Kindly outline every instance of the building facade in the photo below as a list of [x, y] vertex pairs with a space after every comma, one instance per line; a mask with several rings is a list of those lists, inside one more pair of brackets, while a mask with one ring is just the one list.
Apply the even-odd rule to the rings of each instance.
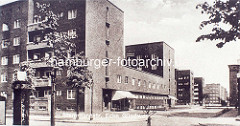
[[194, 102], [194, 75], [192, 71], [190, 70], [177, 70], [176, 68], [176, 73], [177, 89], [177, 95], [178, 103], [181, 104], [193, 104]]
[[145, 62], [146, 63], [142, 66], [139, 66], [132, 64], [130, 66], [139, 70], [142, 71], [148, 72], [162, 77], [164, 78], [164, 83], [169, 85], [169, 95], [176, 97], [176, 88], [175, 73], [175, 69], [174, 65], [175, 61], [174, 54], [174, 49], [170, 46], [164, 42], [152, 42], [154, 43], [149, 43], [133, 45], [126, 46], [125, 53], [126, 51], [126, 59], [131, 59], [131, 62], [133, 59], [144, 60]]
[[[42, 58], [53, 56], [53, 51], [51, 46], [43, 42], [36, 45], [35, 42], [44, 40], [44, 33], [46, 29], [43, 29], [39, 26], [44, 19], [38, 9], [36, 3], [45, 4], [49, 4], [53, 12], [59, 17], [58, 25], [58, 32], [65, 32], [72, 37], [77, 36], [77, 53], [83, 51], [85, 56], [89, 59], [112, 59], [113, 63], [106, 66], [88, 66], [93, 74], [93, 94], [90, 89], [86, 88], [81, 89], [81, 93], [79, 98], [80, 104], [80, 110], [87, 113], [91, 113], [91, 104], [93, 113], [97, 113], [108, 110], [144, 109], [145, 105], [150, 103], [149, 108], [154, 109], [161, 108], [164, 104], [168, 104], [176, 94], [176, 86], [174, 80], [174, 66], [169, 66], [161, 68], [160, 74], [153, 72], [139, 70], [138, 68], [122, 66], [117, 63], [117, 59], [124, 59], [124, 45], [123, 40], [124, 12], [119, 8], [107, 0], [84, 0], [80, 1], [72, 0], [57, 0], [53, 1], [49, 0], [44, 1], [40, 0], [30, 0], [26, 1], [18, 1], [2, 6], [0, 10], [1, 11], [0, 24], [2, 30], [0, 37], [2, 43], [1, 56], [1, 93], [7, 96], [9, 108], [12, 102], [12, 92], [11, 85], [13, 81], [13, 75], [14, 71], [19, 70], [19, 63], [26, 61], [31, 64], [35, 71], [35, 77], [32, 78], [35, 89], [31, 97], [31, 109], [40, 110], [49, 110], [50, 106], [51, 83], [50, 76], [51, 69]], [[64, 83], [64, 79], [66, 76], [66, 71], [60, 69], [56, 71], [56, 110], [67, 110], [71, 111], [76, 109], [76, 91]], [[172, 59], [174, 63], [174, 53], [172, 48], [163, 43], [155, 43], [160, 49], [155, 49], [162, 52], [161, 57], [166, 56], [168, 60]]]
[[204, 82], [204, 78], [200, 77], [194, 77], [194, 103], [197, 104], [202, 104], [203, 102], [203, 92]]
[[229, 69], [229, 101], [231, 106], [235, 106], [236, 102], [237, 104], [238, 96], [238, 88], [237, 75], [239, 72], [239, 68], [240, 66], [238, 65], [228, 65]]
[[215, 104], [221, 104], [223, 100], [224, 101], [227, 101], [227, 93], [226, 88], [222, 87], [220, 84], [216, 84], [212, 83], [214, 84], [206, 84], [206, 86], [204, 88], [204, 94], [208, 95], [208, 96], [205, 101], [206, 103]]

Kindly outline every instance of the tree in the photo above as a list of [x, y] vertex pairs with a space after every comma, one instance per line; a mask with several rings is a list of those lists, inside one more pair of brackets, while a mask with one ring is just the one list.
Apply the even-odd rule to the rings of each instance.
[[[79, 119], [79, 99], [80, 89], [84, 90], [85, 87], [89, 88], [93, 88], [93, 85], [92, 72], [88, 70], [87, 66], [85, 65], [79, 65], [81, 66], [75, 65], [73, 65], [68, 67], [67, 82], [66, 84], [71, 87], [76, 89], [76, 109], [77, 115], [76, 119]], [[83, 61], [87, 61], [85, 57], [80, 53], [81, 54], [77, 54], [73, 57], [75, 57], [75, 59], [81, 59]]]
[[52, 67], [52, 95], [51, 99], [52, 105], [51, 118], [51, 125], [55, 125], [54, 114], [52, 116], [52, 113], [55, 113], [55, 85], [56, 73], [56, 69], [63, 69], [67, 70], [67, 77], [62, 79], [61, 81], [71, 87], [76, 89], [76, 97], [77, 95], [76, 104], [77, 118], [78, 120], [79, 106], [79, 89], [82, 88], [88, 87], [88, 88], [92, 87], [93, 82], [92, 77], [92, 73], [88, 68], [86, 64], [79, 64], [81, 65], [74, 63], [74, 62], [64, 66], [60, 66], [54, 62], [60, 59], [64, 61], [68, 59], [72, 59], [76, 61], [80, 60], [85, 63], [84, 61], [87, 61], [87, 58], [85, 57], [83, 52], [77, 51], [77, 44], [78, 46], [77, 36], [70, 36], [65, 32], [59, 31], [58, 28], [58, 21], [59, 19], [57, 15], [51, 10], [50, 5], [51, 4], [44, 4], [36, 3], [36, 7], [38, 8], [40, 13], [38, 16], [41, 17], [45, 17], [45, 19], [40, 22], [39, 25], [44, 36], [43, 40], [33, 42], [35, 43], [33, 44], [46, 43], [51, 47], [53, 53], [52, 57], [43, 58], [42, 60], [44, 61]]
[[205, 95], [204, 93], [202, 97], [203, 99], [206, 107], [206, 103], [210, 104], [208, 103], [210, 103], [209, 99], [210, 97], [208, 93], [205, 93]]
[[[206, 21], [202, 21], [200, 25], [200, 29], [202, 29], [206, 26], [208, 25], [212, 25], [213, 26], [212, 31], [212, 33], [207, 34], [199, 36], [196, 41], [197, 42], [206, 39], [213, 41], [211, 40], [220, 40], [216, 46], [219, 48], [221, 48], [228, 42], [235, 41], [240, 38], [240, 22], [239, 24], [240, 16], [240, 0], [228, 0], [224, 2], [224, 1], [219, 0], [215, 0], [215, 1], [212, 6], [206, 2], [201, 4], [198, 4], [196, 7], [197, 9], [200, 8], [202, 9], [201, 13], [209, 15], [208, 20]], [[230, 26], [230, 28], [222, 28], [223, 24]]]

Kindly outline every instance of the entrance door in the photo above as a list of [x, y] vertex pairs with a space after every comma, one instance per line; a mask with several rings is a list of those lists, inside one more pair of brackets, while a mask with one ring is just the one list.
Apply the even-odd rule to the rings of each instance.
[[111, 102], [112, 94], [112, 90], [108, 89], [103, 89], [103, 110], [106, 111], [111, 110]]

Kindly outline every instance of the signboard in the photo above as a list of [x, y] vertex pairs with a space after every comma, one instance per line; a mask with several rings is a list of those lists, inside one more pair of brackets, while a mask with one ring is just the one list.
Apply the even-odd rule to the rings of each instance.
[[6, 101], [0, 101], [0, 125], [6, 125]]

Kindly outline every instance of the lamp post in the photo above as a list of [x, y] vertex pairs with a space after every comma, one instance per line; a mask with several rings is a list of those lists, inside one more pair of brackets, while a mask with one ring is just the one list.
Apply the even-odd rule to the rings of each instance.
[[58, 69], [53, 67], [53, 72], [51, 72], [51, 126], [55, 126], [55, 90], [56, 76], [56, 70]]
[[237, 102], [238, 110], [238, 115], [240, 115], [240, 73], [237, 73], [237, 79], [238, 93], [238, 98]]
[[93, 88], [94, 84], [93, 84], [92, 80], [90, 81], [91, 85], [91, 108], [90, 117], [90, 121], [93, 120]]

